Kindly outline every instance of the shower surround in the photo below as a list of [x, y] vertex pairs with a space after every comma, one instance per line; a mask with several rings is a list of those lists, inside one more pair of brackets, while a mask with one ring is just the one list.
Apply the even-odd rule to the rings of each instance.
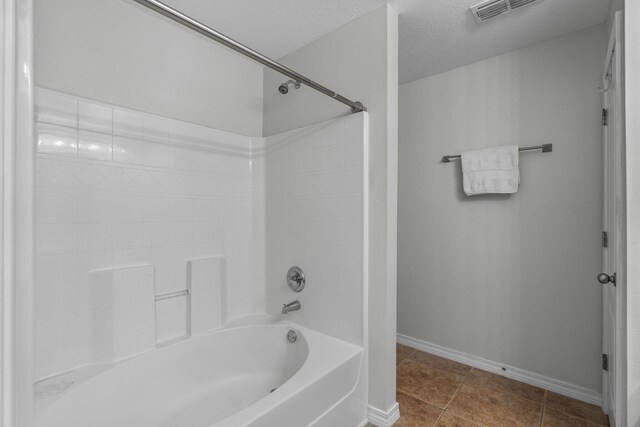
[[[237, 317], [261, 310], [259, 279], [254, 280], [253, 241], [251, 165], [250, 158], [251, 138], [245, 137], [39, 89], [37, 93], [37, 132], [38, 144], [36, 186], [36, 287], [35, 292], [36, 378], [41, 378], [99, 360], [94, 360], [96, 346], [108, 345], [110, 317], [104, 306], [103, 281], [95, 278], [95, 270], [136, 265], [151, 265], [155, 271], [155, 294], [162, 294], [186, 289], [186, 262], [207, 255], [223, 255], [226, 259], [226, 269], [235, 284], [227, 294], [229, 316]], [[187, 322], [177, 320], [185, 317], [187, 297], [177, 297], [156, 313], [165, 330], [157, 330], [159, 342], [186, 335]]]
[[[299, 299], [303, 309], [286, 316], [286, 322], [345, 341], [361, 349], [357, 386], [346, 396], [336, 396], [331, 410], [316, 421], [319, 427], [341, 419], [357, 425], [366, 419], [367, 386], [366, 327], [366, 204], [367, 114], [361, 113], [266, 138], [247, 137], [38, 88], [36, 95], [37, 144], [36, 200], [35, 371], [39, 407], [51, 407], [50, 394], [82, 395], [79, 383], [66, 387], [65, 378], [74, 377], [92, 385], [92, 373], [155, 356], [157, 346], [186, 346], [199, 336], [231, 329], [238, 319], [250, 324], [279, 321], [282, 304]], [[287, 269], [296, 264], [307, 274], [307, 286], [300, 294], [289, 291], [284, 279]], [[100, 390], [108, 395], [118, 390]]]

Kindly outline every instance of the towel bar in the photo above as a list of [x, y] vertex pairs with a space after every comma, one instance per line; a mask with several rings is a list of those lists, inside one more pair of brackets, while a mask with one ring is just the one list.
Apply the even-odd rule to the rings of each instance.
[[182, 290], [176, 291], [162, 294], [158, 295], [155, 296], [155, 301], [160, 301], [184, 295], [188, 295], [190, 293], [190, 289], [184, 289]]
[[[531, 146], [519, 148], [518, 152], [519, 151], [521, 152], [525, 151], [540, 150], [544, 153], [548, 152], [552, 152], [552, 150], [553, 144], [542, 144], [544, 145], [535, 146]], [[443, 163], [447, 163], [451, 161], [452, 159], [456, 159], [461, 158], [461, 155], [447, 155], [442, 157], [442, 161]]]

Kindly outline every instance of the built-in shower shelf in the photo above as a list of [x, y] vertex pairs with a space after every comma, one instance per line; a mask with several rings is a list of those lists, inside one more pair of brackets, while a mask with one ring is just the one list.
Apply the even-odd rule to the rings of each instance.
[[186, 287], [182, 289], [155, 294], [156, 314], [156, 347], [163, 347], [187, 339], [193, 335], [222, 327], [226, 319], [226, 292], [225, 279], [226, 262], [224, 256], [207, 256], [186, 261], [187, 274]]

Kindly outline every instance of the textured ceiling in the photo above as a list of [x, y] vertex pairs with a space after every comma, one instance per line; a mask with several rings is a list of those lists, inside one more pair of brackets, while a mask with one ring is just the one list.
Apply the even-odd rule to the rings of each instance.
[[529, 44], [553, 38], [604, 22], [608, 18], [610, 0], [542, 0], [478, 25], [468, 8], [482, 1], [478, 0], [399, 0], [392, 3], [401, 16], [400, 35], [400, 83], [408, 82], [520, 48]]
[[[400, 15], [400, 82], [405, 83], [519, 48], [529, 44], [567, 34], [605, 21], [608, 17], [611, 0], [542, 0], [485, 23], [477, 24], [468, 8], [482, 0], [389, 0]], [[387, 0], [165, 0], [166, 3], [266, 55], [277, 59], [297, 49], [384, 4]]]

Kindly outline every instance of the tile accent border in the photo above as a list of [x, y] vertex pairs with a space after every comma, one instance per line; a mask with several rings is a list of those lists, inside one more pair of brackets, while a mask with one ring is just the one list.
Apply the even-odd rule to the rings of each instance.
[[164, 117], [54, 90], [39, 86], [35, 88], [36, 100], [35, 116], [37, 122], [49, 125], [96, 134], [105, 135], [162, 144], [176, 147], [244, 158], [251, 158], [252, 144], [263, 145], [263, 138], [247, 136], [183, 121]]
[[425, 352], [458, 362], [496, 374], [505, 376], [509, 378], [588, 403], [600, 406], [602, 405], [602, 394], [576, 385], [517, 368], [509, 366], [455, 350], [444, 347], [401, 334], [397, 334], [397, 343]]
[[400, 416], [399, 404], [396, 402], [392, 408], [387, 412], [381, 410], [373, 406], [369, 405], [367, 413], [369, 422], [379, 427], [391, 427], [399, 420]]

